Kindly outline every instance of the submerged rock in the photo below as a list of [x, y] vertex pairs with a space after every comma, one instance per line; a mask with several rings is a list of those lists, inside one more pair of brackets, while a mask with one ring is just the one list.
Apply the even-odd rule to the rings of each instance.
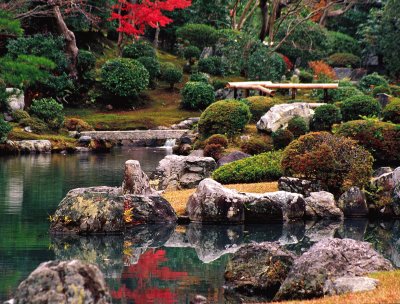
[[306, 215], [308, 218], [331, 219], [339, 219], [343, 218], [343, 213], [336, 205], [334, 195], [328, 192], [324, 191], [314, 192], [310, 193], [310, 196], [305, 198], [306, 206]]
[[16, 292], [14, 301], [17, 303], [93, 303], [102, 304], [113, 303], [103, 275], [96, 265], [84, 263], [78, 260], [72, 260], [70, 261], [51, 261], [40, 264], [29, 276], [29, 277], [20, 284]]
[[366, 277], [342, 277], [332, 280], [326, 280], [324, 287], [324, 294], [330, 296], [343, 294], [348, 293], [363, 292], [375, 290], [379, 284], [378, 280]]
[[285, 281], [282, 284], [274, 300], [309, 299], [323, 296], [325, 282], [328, 280], [345, 276], [349, 277], [362, 276], [372, 272], [393, 270], [392, 264], [381, 255], [375, 251], [370, 243], [357, 241], [349, 239], [338, 239], [328, 238], [313, 245], [310, 249], [294, 262], [293, 266]]

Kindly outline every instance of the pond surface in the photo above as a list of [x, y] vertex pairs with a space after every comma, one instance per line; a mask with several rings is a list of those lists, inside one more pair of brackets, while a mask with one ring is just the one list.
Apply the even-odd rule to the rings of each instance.
[[206, 296], [211, 303], [235, 303], [236, 300], [224, 294], [224, 270], [230, 254], [241, 244], [256, 241], [277, 241], [299, 254], [307, 249], [315, 242], [329, 236], [369, 241], [398, 267], [400, 267], [400, 221], [370, 222], [366, 220], [347, 220], [343, 222], [317, 222], [240, 226], [210, 226], [195, 224], [184, 226], [157, 226], [139, 227], [123, 236], [63, 237], [49, 237], [48, 232], [48, 215], [53, 213], [58, 204], [68, 191], [73, 188], [103, 185], [118, 186], [122, 182], [124, 162], [129, 159], [139, 160], [145, 172], [150, 173], [169, 151], [161, 149], [130, 148], [117, 148], [109, 154], [41, 155], [0, 158], [0, 302], [10, 298], [20, 282], [42, 262], [53, 259], [79, 259], [98, 264], [105, 275], [115, 303], [188, 303], [197, 293]]

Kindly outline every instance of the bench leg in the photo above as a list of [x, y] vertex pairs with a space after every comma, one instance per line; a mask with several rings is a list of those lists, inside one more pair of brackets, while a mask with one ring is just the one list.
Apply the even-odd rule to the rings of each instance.
[[329, 97], [328, 90], [326, 89], [324, 89], [324, 101], [327, 102], [329, 101]]
[[245, 98], [250, 96], [250, 90], [249, 89], [245, 89], [244, 94], [244, 96]]
[[297, 89], [292, 89], [291, 94], [292, 92], [292, 100], [296, 99], [296, 97]]
[[234, 88], [234, 99], [237, 99], [238, 95], [238, 91], [237, 88]]

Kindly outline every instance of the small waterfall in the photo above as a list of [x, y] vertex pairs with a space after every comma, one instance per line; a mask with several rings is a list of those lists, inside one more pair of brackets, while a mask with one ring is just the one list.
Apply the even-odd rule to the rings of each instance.
[[172, 146], [173, 148], [176, 144], [176, 139], [167, 139], [163, 147], [164, 148], [168, 148], [172, 149]]

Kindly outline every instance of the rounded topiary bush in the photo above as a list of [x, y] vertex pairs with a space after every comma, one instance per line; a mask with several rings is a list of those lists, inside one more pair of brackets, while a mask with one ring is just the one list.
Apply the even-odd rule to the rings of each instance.
[[156, 57], [140, 57], [136, 60], [138, 61], [144, 66], [149, 73], [149, 78], [150, 82], [154, 83], [156, 79], [160, 76], [161, 72], [160, 64]]
[[349, 67], [347, 66], [354, 67], [359, 66], [361, 60], [360, 57], [350, 53], [336, 53], [329, 56], [327, 61], [331, 66], [336, 67]]
[[375, 97], [379, 94], [385, 93], [386, 94], [390, 95], [392, 93], [391, 90], [389, 86], [382, 85], [380, 86], [375, 87], [372, 91], [372, 96]]
[[392, 99], [389, 103], [384, 109], [382, 113], [383, 119], [384, 121], [400, 124], [400, 98], [394, 98], [396, 99]]
[[219, 101], [212, 104], [203, 112], [200, 118], [198, 126], [199, 132], [203, 138], [208, 137], [214, 134], [224, 134], [230, 137], [242, 131], [251, 118], [251, 114], [248, 106], [243, 102], [235, 100], [222, 100], [224, 101]]
[[[351, 85], [349, 86], [341, 86], [341, 84], [340, 84], [338, 89], [329, 91], [329, 99], [333, 101], [334, 102], [339, 102], [343, 101], [348, 98], [355, 96], [362, 95], [363, 97], [364, 93], [355, 87]], [[323, 90], [319, 90], [318, 98], [323, 101], [324, 95]]]
[[183, 78], [183, 73], [181, 69], [173, 65], [167, 65], [162, 68], [162, 79], [170, 85], [171, 90], [173, 89], [175, 84], [181, 82]]
[[293, 134], [294, 138], [298, 138], [300, 136], [305, 134], [309, 131], [309, 127], [307, 123], [304, 118], [299, 116], [294, 116], [288, 123], [287, 130], [288, 130]]
[[276, 150], [281, 149], [282, 149], [289, 145], [293, 140], [294, 138], [294, 136], [292, 132], [286, 129], [278, 129], [277, 131], [272, 133], [273, 144]]
[[273, 145], [272, 138], [270, 137], [253, 137], [248, 140], [243, 142], [240, 146], [241, 150], [245, 153], [252, 155], [260, 154], [265, 152], [272, 151], [274, 147]]
[[204, 156], [213, 158], [217, 161], [223, 156], [224, 148], [222, 145], [218, 144], [207, 144], [204, 148]]
[[205, 140], [204, 144], [207, 145], [216, 144], [220, 145], [225, 148], [227, 148], [229, 143], [228, 140], [228, 139], [225, 135], [219, 134], [215, 134], [209, 137], [209, 138]]
[[201, 51], [198, 47], [194, 46], [189, 46], [184, 49], [184, 58], [188, 60], [189, 60], [189, 62], [193, 63], [193, 60], [196, 60], [200, 58]]
[[127, 58], [133, 59], [137, 59], [141, 57], [153, 57], [157, 56], [155, 50], [151, 44], [145, 41], [135, 41], [135, 42], [124, 47], [122, 51], [122, 57]]
[[282, 172], [280, 163], [281, 161], [282, 153], [278, 151], [271, 151], [229, 163], [220, 167], [212, 173], [212, 178], [223, 184], [250, 183], [270, 181], [274, 181], [278, 179], [282, 176]]
[[90, 70], [94, 68], [96, 63], [96, 58], [95, 56], [92, 52], [84, 50], [79, 50], [77, 61], [77, 67], [80, 72], [83, 73]]
[[334, 105], [330, 104], [326, 104], [319, 107], [315, 109], [315, 112], [311, 122], [311, 126], [313, 130], [320, 131], [330, 131], [332, 127], [332, 125], [340, 122], [342, 118], [342, 116], [339, 108]]
[[118, 59], [113, 59], [106, 62], [103, 66], [101, 72], [102, 83], [105, 89], [112, 94], [119, 97], [136, 97], [142, 90], [146, 89], [149, 84], [149, 73], [141, 63], [136, 60], [124, 58], [120, 58]]
[[336, 129], [336, 134], [348, 137], [358, 141], [363, 146], [374, 156], [377, 161], [387, 164], [393, 162], [395, 163], [400, 161], [400, 126], [390, 123], [371, 120], [357, 120], [355, 121], [350, 121], [342, 124]]
[[305, 71], [300, 71], [299, 78], [300, 82], [303, 83], [312, 83], [314, 79], [314, 77], [312, 73]]
[[11, 132], [12, 128], [10, 124], [5, 121], [3, 120], [5, 119], [0, 118], [0, 143], [6, 142], [8, 134]]
[[259, 47], [254, 53], [250, 55], [248, 63], [248, 76], [250, 80], [275, 81], [280, 81], [282, 77], [286, 71], [286, 65], [284, 61], [280, 55], [276, 53], [270, 53], [266, 47]]
[[203, 82], [208, 84], [210, 79], [210, 77], [205, 73], [201, 73], [200, 71], [199, 73], [195, 73], [190, 76], [189, 81], [192, 82]]
[[198, 70], [201, 72], [207, 73], [213, 75], [219, 76], [224, 75], [224, 66], [223, 61], [221, 57], [213, 56], [209, 56], [211, 57], [204, 58], [199, 60], [198, 65]]
[[217, 42], [218, 38], [218, 33], [216, 29], [211, 26], [204, 24], [186, 24], [176, 30], [176, 36], [183, 40], [189, 41], [190, 44], [195, 46], [201, 49], [208, 46], [213, 46]]
[[378, 73], [375, 72], [373, 73], [365, 76], [361, 79], [359, 83], [359, 87], [363, 92], [367, 92], [368, 93], [372, 91], [374, 87], [381, 86], [389, 86], [389, 84], [387, 80], [383, 77], [378, 74]]
[[249, 105], [250, 111], [252, 115], [252, 122], [258, 122], [263, 115], [267, 113], [270, 109], [272, 107], [275, 105], [280, 104], [285, 102], [277, 98], [266, 97], [262, 96], [253, 96], [251, 97], [247, 97], [246, 100], [247, 104]]
[[29, 109], [30, 114], [40, 119], [46, 123], [50, 128], [55, 129], [59, 128], [63, 123], [64, 119], [63, 110], [63, 105], [60, 104], [55, 100], [51, 98], [42, 98], [44, 99], [34, 100]]
[[369, 183], [372, 171], [373, 158], [369, 152], [359, 145], [354, 140], [340, 136], [335, 136], [327, 132], [315, 132], [302, 136], [298, 139], [293, 141], [284, 151], [281, 164], [285, 175], [316, 181], [320, 182], [325, 189], [335, 194], [339, 194], [353, 186], [363, 187]]
[[86, 131], [93, 131], [94, 129], [92, 126], [83, 120], [78, 118], [66, 118], [64, 122], [64, 127], [69, 131], [79, 131], [77, 132]]
[[381, 110], [381, 106], [377, 100], [370, 96], [364, 95], [358, 95], [345, 99], [342, 104], [341, 109], [342, 117], [344, 121], [357, 120], [362, 116], [366, 116], [370, 117], [379, 115]]
[[17, 122], [19, 122], [24, 119], [30, 118], [30, 117], [29, 113], [23, 110], [16, 110], [11, 113], [12, 118]]
[[187, 82], [181, 92], [182, 98], [181, 106], [185, 109], [192, 110], [203, 110], [208, 106], [215, 101], [215, 97], [214, 90], [212, 86], [203, 82]]

